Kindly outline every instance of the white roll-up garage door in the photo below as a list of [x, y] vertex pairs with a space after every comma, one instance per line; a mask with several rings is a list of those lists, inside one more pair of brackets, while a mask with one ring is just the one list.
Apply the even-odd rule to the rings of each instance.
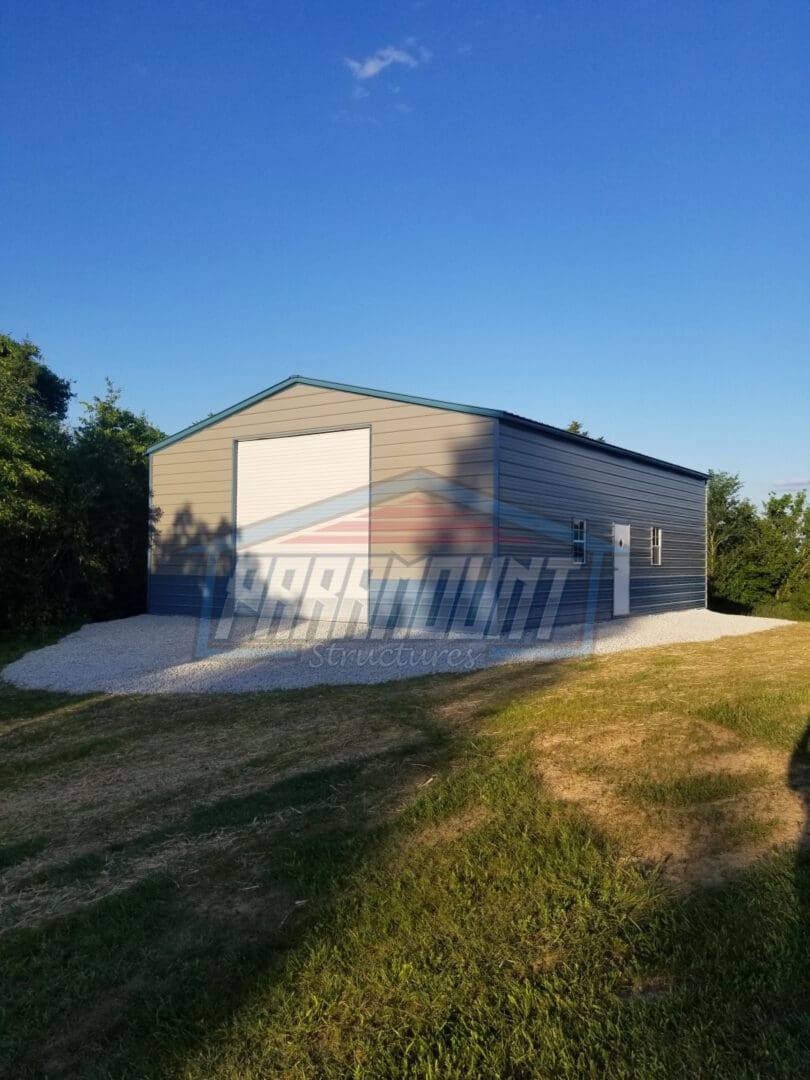
[[236, 522], [237, 530], [235, 597], [240, 609], [257, 613], [260, 631], [276, 637], [333, 636], [366, 628], [368, 617], [370, 429], [360, 429], [239, 441], [237, 445], [236, 490]]

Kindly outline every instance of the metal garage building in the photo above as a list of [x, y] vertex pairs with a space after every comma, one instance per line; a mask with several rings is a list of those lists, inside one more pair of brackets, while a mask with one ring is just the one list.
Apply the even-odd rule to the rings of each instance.
[[552, 625], [705, 606], [705, 474], [545, 425], [510, 413], [294, 376], [150, 447], [151, 503], [157, 527], [150, 555], [149, 610], [154, 613], [221, 615], [224, 610], [252, 611], [265, 627], [309, 635], [317, 621], [319, 634], [410, 629], [443, 632], [448, 626], [491, 634], [539, 633], [548, 638]]

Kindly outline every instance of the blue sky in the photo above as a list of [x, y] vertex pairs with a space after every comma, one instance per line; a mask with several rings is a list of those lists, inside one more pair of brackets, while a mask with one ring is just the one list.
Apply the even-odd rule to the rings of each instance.
[[0, 26], [3, 240], [0, 328], [36, 340], [57, 372], [73, 379], [80, 399], [101, 391], [106, 374], [125, 389], [125, 402], [171, 432], [294, 373], [503, 408], [564, 426], [573, 416], [614, 442], [695, 467], [740, 470], [756, 499], [778, 484], [810, 483], [810, 123], [810, 4], [779, 2], [429, 2], [225, 2], [51, 3], [6, 1]]

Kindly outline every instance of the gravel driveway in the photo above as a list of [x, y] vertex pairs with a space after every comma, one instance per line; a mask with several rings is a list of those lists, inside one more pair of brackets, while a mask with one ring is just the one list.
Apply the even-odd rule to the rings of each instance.
[[51, 646], [29, 653], [3, 670], [2, 677], [19, 687], [76, 692], [140, 693], [229, 692], [298, 688], [322, 684], [375, 683], [441, 671], [464, 671], [506, 662], [556, 659], [582, 654], [583, 649], [600, 654], [680, 642], [707, 641], [730, 635], [744, 635], [787, 624], [785, 620], [738, 616], [698, 610], [622, 619], [597, 625], [592, 643], [583, 640], [583, 627], [566, 628], [549, 644], [415, 639], [374, 642], [360, 639], [276, 647], [230, 648], [220, 652], [199, 648], [199, 622], [191, 617], [145, 615], [86, 626]]

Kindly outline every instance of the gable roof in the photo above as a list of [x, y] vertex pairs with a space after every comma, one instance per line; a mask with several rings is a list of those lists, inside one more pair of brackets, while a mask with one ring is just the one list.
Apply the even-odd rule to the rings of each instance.
[[555, 438], [576, 443], [614, 455], [656, 466], [699, 479], [707, 480], [708, 474], [571, 432], [505, 411], [380, 390], [307, 377], [300, 375], [293, 375], [266, 389], [155, 443], [147, 449], [146, 454], [153, 454], [295, 385], [302, 385], [384, 399], [451, 411], [487, 417], [516, 426], [540, 432]]

